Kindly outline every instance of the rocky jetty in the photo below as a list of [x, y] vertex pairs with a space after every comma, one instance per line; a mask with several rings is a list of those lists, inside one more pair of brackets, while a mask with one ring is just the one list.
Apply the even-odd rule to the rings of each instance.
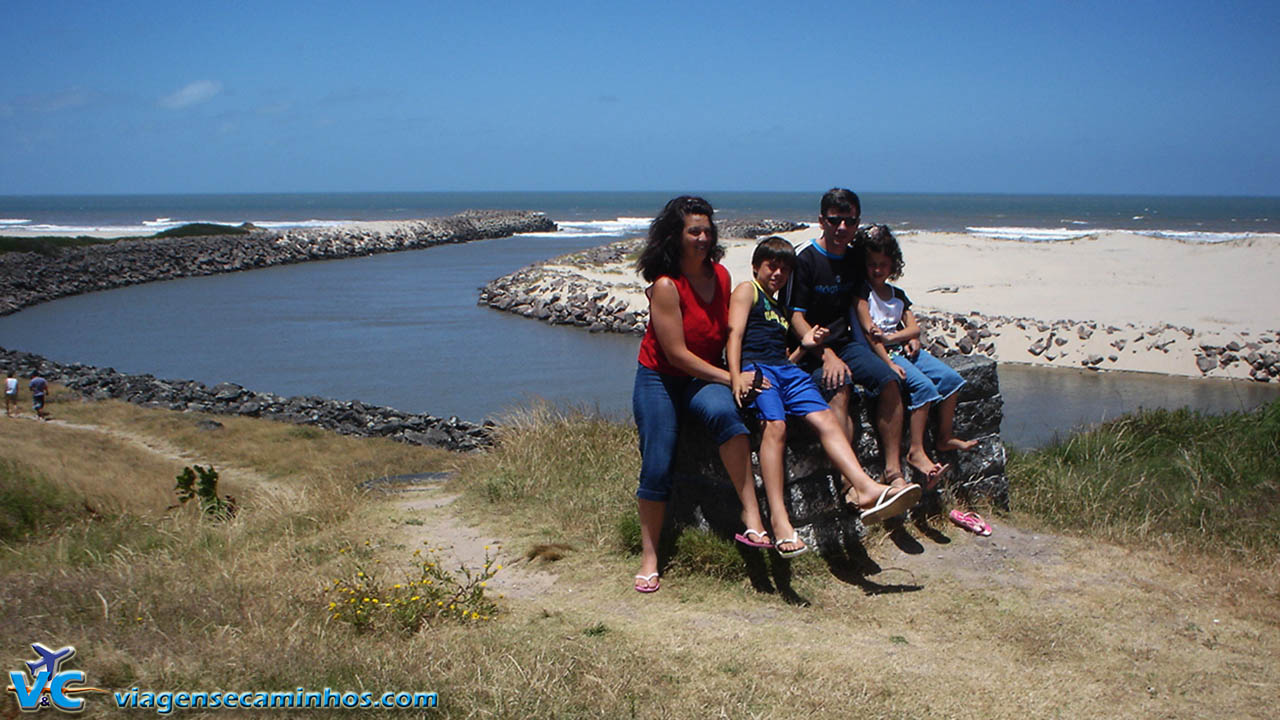
[[518, 233], [556, 230], [555, 223], [538, 211], [468, 211], [449, 217], [389, 223], [365, 223], [322, 228], [295, 229], [280, 232], [256, 230], [248, 234], [173, 238], [149, 238], [63, 250], [55, 258], [33, 253], [8, 253], [0, 256], [0, 314], [12, 313], [27, 306], [65, 296], [161, 280], [230, 272], [312, 260], [344, 258], [508, 236]]
[[[934, 492], [927, 493], [914, 512], [923, 515], [939, 511], [945, 500], [967, 503], [987, 502], [1006, 509], [1009, 504], [1009, 484], [1005, 472], [1006, 452], [999, 435], [1003, 403], [999, 388], [995, 362], [988, 358], [954, 356], [944, 360], [967, 380], [961, 389], [954, 421], [958, 436], [978, 440], [978, 445], [969, 451], [942, 453], [936, 459], [952, 464], [948, 479]], [[802, 419], [788, 420], [785, 493], [789, 516], [804, 541], [829, 557], [844, 553], [857, 556], [865, 530], [855, 513], [840, 501], [841, 481], [816, 437]], [[678, 475], [670, 505], [669, 521], [676, 526], [698, 527], [729, 537], [741, 529], [738, 499], [718, 457], [717, 449], [700, 422], [683, 423], [675, 471]], [[871, 419], [872, 403], [860, 400], [857, 408], [858, 434], [855, 451], [861, 463], [874, 478], [883, 473], [883, 452]], [[753, 466], [762, 511], [767, 515], [767, 505], [754, 453]], [[924, 444], [933, 447], [936, 417], [931, 419]], [[916, 471], [904, 466], [909, 481], [922, 482]], [[759, 447], [759, 432], [752, 437], [752, 447]], [[904, 445], [899, 451], [905, 455], [908, 438], [904, 431]]]
[[369, 405], [358, 401], [339, 401], [317, 397], [287, 397], [250, 390], [232, 383], [223, 383], [210, 387], [196, 381], [159, 379], [149, 374], [128, 374], [78, 363], [60, 364], [37, 355], [0, 348], [0, 365], [25, 378], [38, 373], [50, 381], [64, 385], [87, 398], [98, 400], [113, 398], [144, 406], [180, 411], [258, 417], [332, 430], [342, 434], [366, 437], [385, 437], [410, 444], [439, 447], [459, 451], [475, 450], [492, 444], [491, 424], [478, 425], [451, 417], [446, 419], [424, 414], [407, 413], [389, 407]]
[[764, 236], [791, 232], [808, 228], [808, 224], [799, 222], [769, 219], [749, 221], [730, 221], [717, 223], [720, 237], [727, 238], [756, 239]]
[[992, 316], [975, 313], [965, 315], [922, 309], [917, 315], [930, 351], [936, 355], [985, 355], [1005, 361], [1095, 370], [1118, 369], [1137, 369], [1167, 356], [1186, 368], [1185, 375], [1247, 379], [1259, 382], [1270, 382], [1280, 376], [1280, 331], [1253, 335], [1241, 330], [1238, 335], [1201, 333], [1191, 327], [1162, 324], [1146, 327], [1131, 324], [1115, 325], [1086, 321], [1061, 320], [1047, 321], [1021, 317]]

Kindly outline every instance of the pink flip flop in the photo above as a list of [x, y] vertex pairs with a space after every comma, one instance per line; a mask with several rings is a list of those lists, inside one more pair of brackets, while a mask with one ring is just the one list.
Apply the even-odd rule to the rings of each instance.
[[964, 512], [957, 509], [953, 509], [949, 514], [949, 519], [955, 524], [962, 528], [981, 536], [990, 536], [994, 530], [978, 513], [970, 511]]
[[[648, 575], [636, 575], [635, 578], [636, 581], [634, 587], [637, 592], [644, 593], [652, 593], [660, 590], [660, 584], [659, 573], [655, 572]], [[650, 581], [655, 584], [649, 586]]]

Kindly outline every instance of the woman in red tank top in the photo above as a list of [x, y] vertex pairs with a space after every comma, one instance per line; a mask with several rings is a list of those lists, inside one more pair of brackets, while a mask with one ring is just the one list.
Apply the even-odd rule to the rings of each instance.
[[658, 543], [672, 482], [670, 475], [682, 417], [690, 413], [707, 425], [719, 446], [720, 456], [743, 505], [742, 519], [747, 529], [737, 539], [755, 547], [772, 546], [761, 520], [751, 471], [749, 439], [729, 388], [730, 377], [722, 359], [728, 332], [729, 273], [717, 261], [723, 256], [710, 204], [698, 197], [682, 196], [671, 200], [650, 225], [647, 243], [637, 262], [638, 271], [649, 282], [650, 320], [640, 347], [632, 408], [638, 428], [642, 463], [637, 495], [642, 544], [642, 566], [635, 580], [635, 590], [648, 593], [659, 589]]

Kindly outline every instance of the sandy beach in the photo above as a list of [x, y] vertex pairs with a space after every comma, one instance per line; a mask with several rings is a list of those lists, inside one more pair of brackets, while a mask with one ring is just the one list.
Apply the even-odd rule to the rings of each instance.
[[[1038, 243], [988, 239], [960, 233], [917, 232], [900, 234], [907, 269], [898, 284], [908, 293], [927, 328], [928, 339], [946, 349], [987, 354], [1001, 362], [1271, 381], [1280, 355], [1280, 235], [1259, 235], [1218, 243], [1195, 243], [1113, 231], [1081, 239]], [[642, 321], [647, 310], [642, 284], [626, 259], [600, 263], [559, 260], [542, 266], [525, 281], [530, 295], [551, 294], [558, 286], [555, 279], [574, 283], [596, 295], [602, 290]], [[727, 239], [725, 263], [736, 283], [749, 278], [753, 240]], [[785, 235], [795, 244], [818, 237], [819, 229], [812, 227]]]

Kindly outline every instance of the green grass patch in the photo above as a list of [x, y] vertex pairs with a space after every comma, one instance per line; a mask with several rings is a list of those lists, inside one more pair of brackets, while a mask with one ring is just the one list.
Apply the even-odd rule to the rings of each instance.
[[57, 487], [35, 472], [11, 462], [0, 461], [0, 542], [12, 543], [33, 536], [47, 533], [84, 515], [82, 504], [71, 494]]
[[463, 468], [456, 485], [472, 500], [515, 520], [518, 524], [557, 541], [572, 541], [594, 546], [615, 545], [620, 519], [635, 515], [634, 484], [640, 467], [634, 425], [612, 421], [581, 409], [562, 410], [541, 403], [507, 417], [500, 426], [497, 448]]
[[242, 235], [247, 234], [251, 231], [246, 227], [209, 223], [190, 223], [156, 233], [152, 237], [161, 238], [191, 237], [221, 235]]
[[1080, 531], [1093, 536], [1168, 546], [1175, 545], [1211, 553], [1225, 553], [1250, 563], [1273, 563], [1280, 545], [1280, 400], [1252, 412], [1210, 416], [1187, 410], [1148, 410], [1125, 416], [1037, 451], [1010, 453], [1008, 469], [1015, 506], [1054, 528]]

